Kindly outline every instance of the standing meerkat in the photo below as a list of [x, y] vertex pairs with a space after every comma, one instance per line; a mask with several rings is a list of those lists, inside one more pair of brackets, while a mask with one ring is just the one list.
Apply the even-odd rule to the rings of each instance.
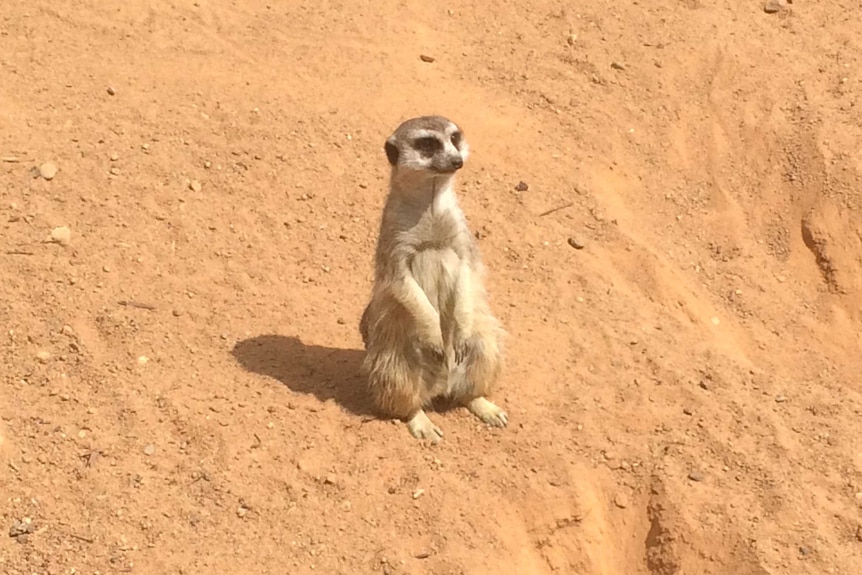
[[375, 259], [375, 280], [371, 297], [362, 315], [359, 328], [366, 351], [362, 366], [374, 404], [385, 414], [402, 419], [414, 437], [438, 442], [444, 434], [424, 412], [435, 397], [448, 397], [462, 405], [487, 424], [501, 428], [507, 424], [508, 414], [485, 397], [490, 393], [502, 369], [504, 328], [490, 310], [484, 285], [485, 271], [474, 236], [469, 229], [454, 190], [455, 173], [462, 168], [470, 150], [459, 126], [442, 116], [423, 116], [404, 121], [385, 142], [384, 149], [391, 168], [390, 187], [381, 219]]

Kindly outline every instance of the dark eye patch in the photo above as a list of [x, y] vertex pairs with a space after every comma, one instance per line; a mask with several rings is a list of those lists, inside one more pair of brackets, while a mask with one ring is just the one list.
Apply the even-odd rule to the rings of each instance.
[[431, 156], [442, 149], [442, 144], [436, 137], [423, 137], [421, 138], [417, 138], [413, 143], [414, 147], [422, 154], [426, 156]]
[[462, 136], [460, 132], [456, 132], [452, 134], [451, 139], [452, 144], [456, 147], [458, 147], [461, 141]]

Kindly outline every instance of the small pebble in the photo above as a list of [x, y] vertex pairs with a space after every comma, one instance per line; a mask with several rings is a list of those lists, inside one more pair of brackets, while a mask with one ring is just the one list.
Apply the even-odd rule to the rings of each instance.
[[346, 321], [342, 318], [338, 318], [337, 321], [338, 324], [341, 325], [345, 325], [346, 323]]
[[71, 238], [71, 230], [67, 227], [63, 226], [61, 227], [57, 227], [52, 230], [50, 235], [53, 242], [66, 246], [70, 244]]
[[46, 180], [52, 180], [55, 176], [57, 172], [57, 168], [55, 164], [51, 162], [45, 162], [40, 166], [38, 170], [40, 176]]
[[19, 537], [27, 534], [31, 532], [32, 528], [31, 522], [26, 520], [22, 521], [14, 521], [12, 526], [9, 531], [9, 537]]
[[116, 176], [120, 174], [120, 170], [118, 167], [114, 166], [112, 166], [109, 171], [110, 174]]
[[154, 454], [156, 450], [154, 445], [152, 444], [148, 444], [144, 449], [143, 451], [145, 455], [150, 456], [154, 455]]
[[584, 249], [585, 245], [583, 241], [577, 237], [573, 236], [568, 238], [567, 243], [573, 248], [579, 250]]
[[201, 191], [202, 189], [202, 184], [197, 180], [192, 180], [189, 184], [189, 188], [193, 191], [197, 193]]
[[683, 411], [684, 414], [689, 416], [693, 415], [693, 411], [689, 408], [684, 408]]
[[577, 39], [577, 34], [568, 34], [567, 41], [568, 45], [572, 46], [576, 43]]
[[625, 69], [625, 67], [621, 64], [617, 62], [612, 62], [611, 64], [611, 68], [622, 71], [626, 70]]
[[417, 499], [423, 495], [425, 491], [426, 490], [419, 488], [421, 489], [417, 489], [412, 495], [413, 499]]
[[110, 156], [110, 160], [113, 162], [115, 162], [119, 160], [119, 155], [115, 153], [112, 153]]
[[179, 317], [183, 315], [183, 311], [178, 309], [174, 309], [172, 312], [173, 316], [175, 317]]
[[116, 92], [115, 92], [114, 88], [109, 86], [108, 88], [107, 86], [107, 93], [112, 96], [114, 96]]
[[337, 478], [335, 474], [330, 473], [325, 477], [324, 482], [325, 484], [330, 485], [336, 485], [337, 483]]
[[50, 352], [46, 350], [41, 350], [36, 353], [36, 359], [41, 363], [47, 363], [52, 357]]
[[764, 12], [771, 14], [776, 13], [780, 11], [784, 8], [785, 2], [782, 0], [767, 0], [764, 5]]
[[142, 355], [137, 358], [137, 363], [140, 365], [144, 365], [148, 363], [150, 359], [146, 356]]
[[629, 506], [629, 501], [627, 495], [620, 493], [615, 496], [614, 500], [614, 504], [619, 508], [624, 509]]
[[703, 474], [701, 472], [697, 471], [693, 471], [688, 474], [688, 478], [693, 481], [698, 482], [702, 482], [705, 478]]
[[420, 59], [424, 62], [428, 63], [432, 63], [436, 60], [434, 57], [426, 55], [422, 54], [424, 55], [420, 55]]
[[248, 509], [244, 507], [240, 506], [237, 510], [237, 516], [241, 518], [245, 517], [247, 515]]
[[787, 401], [787, 400], [786, 396], [780, 394], [775, 397], [775, 402], [778, 403], [783, 403]]
[[528, 191], [529, 187], [527, 183], [523, 181], [519, 181], [519, 182], [515, 187], [514, 189], [519, 192], [523, 192]]

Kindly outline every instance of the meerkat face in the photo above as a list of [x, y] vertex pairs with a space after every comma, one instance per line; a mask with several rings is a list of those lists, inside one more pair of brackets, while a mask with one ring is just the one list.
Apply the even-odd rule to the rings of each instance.
[[432, 176], [453, 174], [463, 166], [469, 153], [469, 148], [461, 130], [453, 121], [441, 116], [423, 116], [404, 121], [387, 140], [384, 147], [390, 165], [397, 170], [408, 170], [414, 172], [425, 172]]

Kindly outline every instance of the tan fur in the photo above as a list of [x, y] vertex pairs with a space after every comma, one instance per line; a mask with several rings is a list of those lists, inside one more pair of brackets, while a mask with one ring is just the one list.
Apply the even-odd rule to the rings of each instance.
[[[448, 397], [464, 405], [488, 424], [505, 427], [508, 415], [484, 397], [491, 393], [503, 367], [503, 328], [490, 310], [484, 285], [485, 271], [477, 245], [454, 196], [453, 181], [456, 168], [442, 172], [428, 165], [446, 164], [447, 158], [424, 158], [411, 153], [411, 136], [420, 128], [439, 132], [444, 142], [457, 127], [443, 117], [422, 117], [403, 123], [386, 143], [398, 148], [397, 159], [392, 164], [389, 194], [381, 218], [375, 264], [375, 280], [371, 298], [362, 315], [359, 326], [366, 352], [362, 366], [374, 404], [385, 414], [405, 420], [413, 436], [438, 441], [443, 434], [423, 412], [435, 397]], [[464, 159], [468, 153], [465, 141], [456, 146], [448, 144], [437, 153]]]

